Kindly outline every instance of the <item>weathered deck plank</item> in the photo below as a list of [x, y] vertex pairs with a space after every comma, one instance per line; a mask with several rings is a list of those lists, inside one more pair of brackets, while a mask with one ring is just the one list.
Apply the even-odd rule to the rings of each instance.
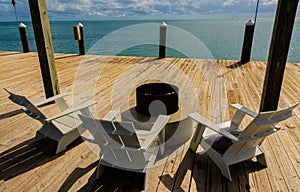
[[[61, 92], [72, 92], [67, 98], [69, 104], [80, 102], [92, 98], [98, 102], [93, 113], [101, 118], [109, 109], [135, 106], [135, 87], [142, 83], [162, 80], [173, 83], [179, 86], [181, 99], [186, 99], [195, 106], [193, 110], [197, 111], [207, 118], [217, 121], [228, 120], [235, 111], [229, 107], [231, 103], [239, 103], [246, 106], [255, 111], [259, 109], [266, 63], [262, 62], [251, 62], [241, 66], [237, 61], [184, 59], [168, 58], [160, 60], [151, 58], [134, 57], [83, 56], [60, 54], [55, 55]], [[44, 153], [33, 144], [34, 135], [40, 124], [19, 111], [19, 107], [9, 101], [3, 87], [28, 97], [35, 102], [44, 99], [42, 80], [36, 53], [20, 53], [0, 52], [0, 191], [139, 191], [142, 184], [141, 175], [110, 169], [105, 172], [104, 176], [97, 180], [95, 173], [98, 157], [83, 142], [77, 141], [63, 154], [55, 156], [50, 156]], [[262, 145], [267, 157], [268, 168], [264, 169], [258, 163], [249, 161], [237, 164], [230, 167], [232, 173], [233, 181], [229, 182], [223, 177], [218, 169], [206, 154], [199, 153], [195, 154], [188, 150], [188, 143], [183, 146], [169, 157], [163, 164], [150, 170], [146, 191], [284, 191], [300, 191], [300, 106], [294, 110], [295, 116], [280, 124], [282, 130], [266, 139]], [[281, 108], [300, 101], [300, 65], [291, 63], [287, 65], [279, 104]], [[48, 106], [42, 109], [48, 114], [54, 114], [58, 110]]]

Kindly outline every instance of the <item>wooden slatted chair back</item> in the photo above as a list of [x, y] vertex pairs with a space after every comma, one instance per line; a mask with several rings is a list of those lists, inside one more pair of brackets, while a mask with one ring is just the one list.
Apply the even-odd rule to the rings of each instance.
[[127, 147], [138, 148], [142, 147], [137, 136], [135, 128], [133, 123], [132, 122], [120, 121], [114, 121], [113, 124], [116, 129], [116, 132], [122, 133], [117, 135], [119, 135], [119, 138], [122, 144]]
[[139, 140], [133, 123], [125, 121], [111, 121], [96, 119], [80, 115], [79, 116], [83, 123], [82, 126], [83, 127], [90, 131], [93, 138], [93, 142], [99, 145], [101, 151], [100, 158], [107, 162], [120, 166], [131, 167], [131, 169], [138, 169], [143, 170], [150, 160], [152, 156], [155, 151], [150, 149], [150, 150], [141, 149], [141, 144]]
[[287, 108], [286, 108], [278, 110], [279, 111], [260, 112], [249, 124], [245, 129], [238, 137], [240, 140], [240, 142], [235, 143], [230, 146], [224, 154], [224, 156], [228, 155], [232, 156], [233, 154], [242, 153], [246, 153], [250, 151], [255, 149], [257, 145], [260, 145], [265, 138], [267, 136], [277, 131], [276, 127], [274, 126], [281, 121], [285, 120], [292, 116], [292, 110], [299, 104], [297, 103]]
[[289, 107], [275, 111], [261, 112], [253, 119], [241, 134], [238, 138], [248, 137], [252, 137], [259, 134], [263, 133], [275, 127], [275, 125], [281, 121], [285, 120], [292, 116], [292, 110], [299, 104], [297, 103]]
[[35, 119], [40, 121], [40, 122], [44, 124], [45, 122], [43, 121], [47, 118], [46, 117], [33, 103], [27, 97], [15, 94], [11, 92], [6, 89], [5, 90], [11, 95], [8, 98], [13, 102], [17, 104], [26, 108], [26, 110], [24, 112], [29, 116]]

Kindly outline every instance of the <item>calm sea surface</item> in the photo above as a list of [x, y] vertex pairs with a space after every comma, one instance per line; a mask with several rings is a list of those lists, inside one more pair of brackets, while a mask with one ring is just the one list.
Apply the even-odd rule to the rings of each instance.
[[[247, 19], [206, 19], [201, 20], [167, 20], [168, 28], [168, 37], [167, 44], [174, 46], [167, 50], [167, 57], [189, 57], [189, 51], [194, 51], [199, 44], [211, 53], [211, 57], [218, 59], [240, 60], [242, 46], [244, 29]], [[114, 21], [83, 21], [86, 49], [89, 53], [94, 54], [123, 55], [157, 57], [158, 53], [156, 41], [158, 44], [159, 25], [161, 21], [146, 21], [142, 20], [136, 21], [131, 21], [118, 20]], [[55, 53], [78, 53], [78, 43], [73, 38], [72, 26], [77, 25], [78, 21], [54, 21], [50, 23], [54, 49]], [[256, 24], [254, 40], [252, 50], [252, 60], [266, 61], [268, 54], [272, 32], [273, 24], [273, 19], [258, 19]], [[0, 50], [5, 51], [22, 51], [18, 28], [16, 22], [0, 22]], [[289, 53], [288, 61], [293, 62], [300, 62], [300, 21], [298, 18], [295, 25]], [[30, 22], [24, 22], [27, 26], [28, 35], [31, 51], [36, 51], [32, 26]], [[201, 54], [197, 55], [193, 54], [193, 57], [201, 58], [205, 59], [206, 56]]]

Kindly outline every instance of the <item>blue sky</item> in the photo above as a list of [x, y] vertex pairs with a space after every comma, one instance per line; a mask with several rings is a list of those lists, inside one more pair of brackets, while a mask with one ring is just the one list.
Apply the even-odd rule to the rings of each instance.
[[[91, 20], [114, 19], [161, 19], [184, 18], [207, 18], [212, 17], [216, 18], [227, 17], [253, 17], [256, 5], [256, 0], [47, 0], [47, 4], [50, 20]], [[13, 7], [10, 0], [0, 0], [0, 21], [14, 21], [15, 19]], [[277, 0], [260, 0], [259, 15], [261, 17], [273, 17], [277, 4]], [[30, 20], [30, 16], [28, 0], [15, 0], [19, 20], [23, 21]]]

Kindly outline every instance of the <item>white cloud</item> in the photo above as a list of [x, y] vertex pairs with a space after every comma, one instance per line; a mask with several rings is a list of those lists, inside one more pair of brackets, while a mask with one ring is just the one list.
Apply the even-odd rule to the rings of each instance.
[[240, 3], [240, 0], [226, 0], [224, 3], [225, 6], [234, 5], [232, 4]]
[[107, 15], [101, 12], [97, 11], [89, 11], [88, 15], [92, 16], [96, 15], [97, 16], [107, 16]]
[[264, 5], [276, 5], [278, 1], [279, 0], [263, 0], [262, 3]]
[[58, 0], [50, 0], [48, 1], [47, 2], [47, 9], [49, 10], [53, 10], [61, 12], [66, 11], [67, 5], [67, 4], [59, 2]]
[[[84, 17], [88, 19], [87, 16], [95, 16], [95, 18], [104, 17], [124, 17], [126, 16], [131, 17], [153, 15], [164, 16], [173, 16], [190, 15], [205, 14], [240, 13], [251, 13], [255, 9], [257, 0], [47, 0], [47, 6], [50, 17], [58, 17], [62, 18], [69, 17], [70, 20], [74, 17]], [[18, 0], [16, 5], [18, 13], [25, 15], [30, 19], [28, 0]], [[259, 11], [261, 12], [273, 10], [278, 0], [261, 0]], [[1, 10], [0, 17], [6, 16], [2, 10], [11, 11], [12, 7], [10, 1], [4, 0], [0, 0]]]
[[6, 11], [13, 10], [13, 7], [9, 5], [3, 4], [5, 5], [1, 5], [1, 11]]
[[[255, 8], [257, 0], [188, 0], [121, 0], [65, 0], [67, 1], [59, 0], [47, 0], [49, 12], [50, 11], [54, 13], [57, 12], [73, 13], [72, 12], [76, 11], [76, 14], [89, 15], [113, 17], [130, 16], [151, 15], [155, 14], [162, 15], [181, 15], [188, 14], [211, 13], [221, 13], [230, 12], [243, 13], [248, 12], [254, 8]], [[275, 0], [262, 0], [262, 6], [268, 6], [276, 4], [278, 2]], [[263, 11], [263, 8], [259, 10]]]

